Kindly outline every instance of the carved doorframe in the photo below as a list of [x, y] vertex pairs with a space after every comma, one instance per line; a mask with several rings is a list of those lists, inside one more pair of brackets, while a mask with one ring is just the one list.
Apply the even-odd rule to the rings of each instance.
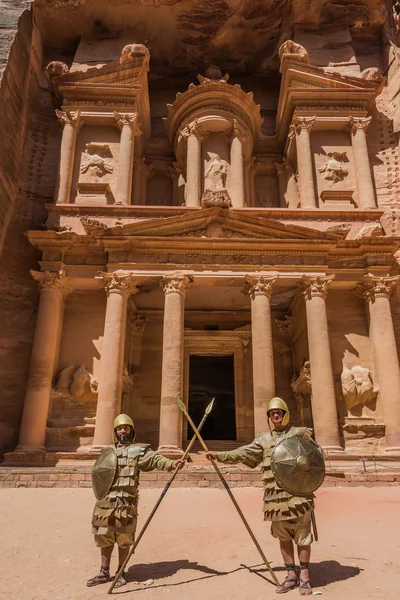
[[183, 388], [184, 402], [188, 408], [189, 382], [189, 363], [191, 355], [234, 355], [234, 380], [235, 400], [236, 440], [247, 440], [252, 438], [253, 415], [249, 413], [249, 406], [254, 404], [250, 402], [252, 391], [252, 378], [248, 376], [251, 371], [251, 365], [246, 352], [250, 349], [251, 331], [207, 331], [185, 330], [184, 337], [184, 351]]

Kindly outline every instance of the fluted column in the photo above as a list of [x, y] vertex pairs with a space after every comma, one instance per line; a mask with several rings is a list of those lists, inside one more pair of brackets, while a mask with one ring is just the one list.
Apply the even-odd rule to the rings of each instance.
[[306, 304], [307, 326], [311, 374], [312, 398], [312, 414], [316, 441], [325, 449], [329, 451], [338, 451], [342, 450], [340, 443], [338, 420], [331, 356], [326, 305], [326, 299], [328, 286], [335, 276], [319, 276], [312, 278], [304, 275], [302, 279], [303, 295]]
[[286, 169], [286, 165], [283, 161], [282, 163], [275, 163], [275, 167], [277, 172], [278, 183], [279, 199], [279, 206], [282, 208], [287, 208], [288, 205], [286, 199], [287, 188]]
[[187, 158], [186, 169], [187, 173], [186, 186], [186, 206], [195, 207], [200, 207], [201, 189], [201, 144], [203, 137], [196, 122], [186, 127], [181, 133], [182, 136], [187, 138]]
[[310, 133], [315, 123], [316, 117], [300, 117], [294, 116], [290, 128], [290, 134], [295, 133], [296, 137], [297, 162], [298, 168], [299, 189], [301, 208], [317, 208], [313, 168], [313, 161], [311, 147]]
[[364, 209], [376, 208], [375, 192], [372, 177], [367, 144], [366, 132], [373, 117], [366, 118], [350, 117], [349, 121], [354, 158], [355, 170], [357, 185], [359, 200], [359, 208]]
[[245, 276], [251, 301], [252, 358], [253, 366], [254, 423], [256, 437], [266, 429], [266, 408], [270, 399], [275, 396], [275, 386], [272, 331], [271, 308], [271, 297], [273, 284], [278, 279], [278, 275], [271, 276]]
[[230, 175], [230, 187], [229, 191], [233, 208], [241, 208], [245, 206], [244, 164], [244, 157], [243, 144], [246, 138], [245, 133], [236, 120], [234, 120], [233, 125], [230, 153], [230, 164], [231, 168]]
[[80, 111], [71, 112], [67, 111], [56, 110], [56, 114], [59, 121], [63, 127], [60, 154], [60, 159], [55, 190], [55, 202], [61, 204], [70, 202], [70, 197], [73, 171], [77, 136], [81, 124]]
[[46, 432], [46, 425], [50, 403], [51, 386], [57, 353], [57, 346], [59, 342], [59, 332], [62, 324], [64, 309], [64, 298], [72, 289], [63, 269], [56, 273], [31, 271], [30, 273], [40, 286], [40, 295], [27, 385], [17, 451], [44, 451]]
[[181, 454], [182, 436], [182, 415], [177, 403], [177, 396], [182, 396], [184, 335], [184, 309], [185, 297], [190, 284], [191, 278], [183, 274], [174, 273], [163, 276], [162, 285], [165, 296], [163, 336], [162, 376], [161, 393], [159, 451], [172, 456]]
[[126, 205], [131, 204], [132, 183], [134, 156], [134, 137], [141, 134], [138, 124], [138, 118], [137, 114], [122, 114], [114, 112], [114, 118], [118, 127], [121, 131], [120, 140], [119, 165], [116, 189], [116, 204], [121, 204]]
[[98, 448], [112, 443], [113, 422], [121, 407], [121, 402], [123, 367], [128, 297], [138, 291], [130, 275], [120, 275], [116, 273], [98, 273], [103, 280], [107, 298], [103, 343], [100, 368], [99, 385], [93, 448]]
[[382, 405], [383, 415], [385, 423], [386, 452], [400, 452], [400, 369], [390, 303], [390, 296], [400, 276], [378, 278], [370, 274], [364, 277], [361, 289], [362, 293], [368, 304], [370, 320], [370, 335], [373, 347], [378, 378], [380, 400]]

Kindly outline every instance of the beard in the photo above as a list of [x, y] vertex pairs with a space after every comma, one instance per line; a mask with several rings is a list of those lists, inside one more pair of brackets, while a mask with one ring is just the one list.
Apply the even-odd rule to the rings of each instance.
[[119, 443], [124, 444], [128, 444], [131, 442], [132, 438], [132, 432], [128, 434], [124, 433], [120, 434], [116, 434], [116, 436], [118, 440]]

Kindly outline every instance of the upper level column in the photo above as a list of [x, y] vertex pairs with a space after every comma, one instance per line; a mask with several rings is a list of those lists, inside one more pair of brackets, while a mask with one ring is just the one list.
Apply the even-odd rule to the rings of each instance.
[[366, 118], [350, 117], [349, 122], [354, 156], [355, 170], [359, 200], [359, 207], [362, 209], [368, 209], [376, 207], [375, 195], [371, 172], [366, 135], [366, 132], [373, 117]]
[[93, 447], [100, 447], [111, 444], [112, 438], [113, 422], [121, 407], [121, 400], [124, 352], [126, 327], [127, 307], [128, 296], [139, 292], [131, 275], [120, 275], [116, 273], [99, 273], [103, 280], [107, 298], [102, 354], [101, 359], [95, 430], [93, 443]]
[[244, 169], [244, 158], [243, 145], [246, 135], [240, 126], [236, 119], [234, 119], [231, 143], [230, 154], [231, 171], [230, 176], [230, 194], [233, 208], [239, 208], [244, 207], [245, 203]]
[[117, 125], [121, 132], [120, 141], [119, 167], [116, 191], [116, 204], [130, 204], [132, 189], [133, 166], [134, 154], [134, 140], [135, 136], [141, 135], [138, 123], [138, 118], [137, 114], [122, 114], [115, 112], [113, 115]]
[[310, 139], [310, 133], [315, 124], [316, 117], [300, 117], [294, 116], [289, 131], [289, 135], [296, 135], [296, 143], [299, 187], [300, 200], [301, 208], [317, 208], [313, 169], [313, 163]]
[[181, 455], [182, 435], [182, 414], [177, 403], [177, 396], [182, 396], [183, 369], [184, 317], [184, 306], [186, 294], [192, 278], [184, 274], [178, 273], [173, 273], [164, 276], [162, 282], [165, 298], [164, 315], [161, 396], [159, 446], [160, 451], [170, 456]]
[[266, 275], [257, 277], [245, 276], [251, 301], [251, 320], [252, 342], [253, 378], [254, 410], [254, 419], [255, 435], [261, 434], [265, 430], [266, 414], [266, 408], [270, 399], [275, 396], [275, 384], [273, 350], [271, 310], [271, 300], [272, 288], [279, 276], [275, 275], [270, 276]]
[[400, 452], [400, 369], [390, 303], [390, 296], [399, 279], [399, 276], [379, 278], [369, 274], [364, 277], [361, 291], [368, 304], [370, 320], [370, 335], [373, 346], [379, 386], [379, 392], [385, 422], [386, 452]]
[[186, 169], [187, 173], [186, 188], [186, 206], [195, 207], [200, 207], [201, 189], [201, 143], [203, 139], [203, 135], [199, 130], [196, 120], [193, 124], [188, 125], [182, 133], [183, 136], [187, 138], [187, 165]]
[[306, 304], [307, 326], [311, 376], [312, 398], [312, 412], [316, 441], [325, 449], [331, 451], [341, 451], [337, 411], [331, 357], [326, 306], [326, 299], [328, 286], [333, 280], [335, 276], [318, 276], [313, 278], [303, 275], [302, 280], [303, 296]]
[[70, 202], [70, 195], [73, 172], [77, 136], [81, 123], [81, 118], [80, 111], [71, 112], [67, 111], [56, 110], [56, 114], [59, 121], [63, 127], [60, 154], [60, 159], [56, 185], [55, 190], [55, 202], [61, 204]]
[[19, 451], [43, 451], [45, 446], [46, 426], [50, 402], [51, 384], [54, 373], [55, 363], [62, 325], [64, 309], [64, 298], [72, 289], [63, 269], [56, 273], [31, 271], [31, 275], [38, 283], [40, 287], [40, 295], [26, 392], [18, 446]]

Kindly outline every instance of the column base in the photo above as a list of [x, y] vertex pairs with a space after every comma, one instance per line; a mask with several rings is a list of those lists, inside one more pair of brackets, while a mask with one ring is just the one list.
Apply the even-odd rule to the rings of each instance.
[[157, 450], [158, 453], [163, 455], [164, 457], [176, 460], [182, 457], [184, 453], [182, 449], [177, 446], [173, 445], [160, 445], [158, 449]]
[[106, 445], [106, 444], [102, 445], [94, 445], [90, 448], [89, 452], [90, 454], [99, 455], [103, 449], [109, 447], [111, 444]]
[[400, 446], [389, 446], [391, 447], [387, 447], [384, 449], [384, 453], [386, 454], [390, 453], [391, 454], [396, 454], [400, 455]]
[[327, 453], [343, 453], [344, 451], [344, 449], [340, 446], [329, 446], [321, 445], [322, 449]]
[[22, 445], [20, 446], [21, 445], [17, 446], [13, 452], [18, 453], [24, 453], [28, 454], [32, 453], [46, 453], [47, 451], [45, 447], [46, 446], [42, 446], [30, 447], [32, 446], [27, 447]]

